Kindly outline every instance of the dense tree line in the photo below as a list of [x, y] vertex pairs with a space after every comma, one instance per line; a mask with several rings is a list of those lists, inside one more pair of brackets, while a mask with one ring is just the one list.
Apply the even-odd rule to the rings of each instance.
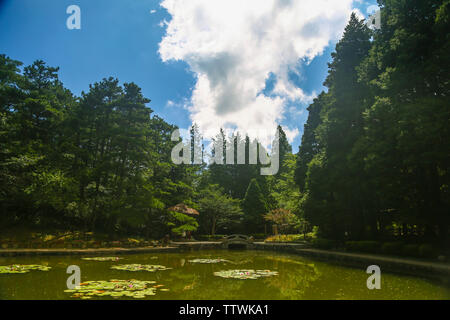
[[[217, 157], [213, 149], [212, 154], [219, 163], [212, 163], [199, 175], [199, 189], [204, 189], [200, 194], [208, 194], [211, 186], [215, 186], [231, 199], [238, 200], [241, 211], [241, 215], [229, 214], [235, 218], [223, 220], [215, 231], [222, 233], [236, 232], [248, 234], [271, 234], [270, 224], [264, 219], [264, 215], [270, 211], [282, 207], [293, 211], [296, 207], [295, 204], [298, 200], [297, 187], [294, 180], [295, 157], [292, 153], [292, 149], [281, 126], [277, 127], [279, 146], [278, 154], [274, 153], [273, 157], [279, 157], [280, 166], [278, 172], [272, 176], [261, 175], [261, 169], [264, 165], [258, 160], [257, 164], [251, 164], [250, 157], [250, 142], [257, 146], [258, 154], [261, 147], [256, 140], [251, 140], [248, 136], [244, 136], [237, 132], [227, 137], [222, 129], [214, 140], [223, 142], [221, 157]], [[243, 164], [238, 164], [238, 147], [239, 143], [244, 147], [245, 153]], [[227, 152], [231, 145], [233, 153]], [[230, 213], [235, 211], [229, 209]]]
[[171, 140], [171, 134], [175, 127], [156, 116], [151, 116], [152, 110], [145, 105], [151, 101], [143, 97], [140, 87], [133, 83], [125, 83], [122, 87], [117, 79], [109, 78], [90, 86], [88, 92], [76, 97], [59, 82], [56, 68], [49, 67], [42, 61], [38, 61], [20, 71], [21, 63], [1, 54], [0, 59], [0, 104], [1, 108], [0, 193], [2, 227], [18, 224], [43, 225], [50, 227], [121, 230], [134, 227], [149, 228], [149, 232], [164, 231], [165, 224], [163, 210], [169, 205], [189, 199], [192, 192], [192, 174], [187, 167], [174, 166], [170, 160], [170, 152], [174, 144]]
[[[257, 142], [236, 132], [230, 137], [221, 129], [213, 141], [224, 145], [207, 155], [199, 129], [194, 123], [190, 131], [190, 140], [182, 150], [189, 150], [188, 163], [175, 165], [170, 157], [178, 141], [172, 141], [172, 134], [177, 128], [154, 115], [139, 87], [133, 83], [120, 84], [117, 79], [108, 78], [92, 85], [77, 98], [58, 80], [58, 68], [49, 67], [42, 60], [27, 66], [0, 54], [0, 227], [6, 228], [23, 225], [108, 232], [138, 233], [150, 237], [161, 237], [168, 233], [227, 234], [233, 233], [270, 234], [275, 224], [284, 232], [308, 232], [316, 225], [320, 237], [338, 240], [384, 240], [394, 238], [414, 238], [445, 243], [449, 230], [450, 137], [449, 70], [449, 0], [381, 0], [381, 30], [371, 30], [353, 14], [334, 53], [324, 85], [329, 88], [318, 96], [308, 108], [309, 114], [298, 155], [294, 155], [282, 127], [278, 126], [280, 168], [275, 176], [261, 176], [260, 169], [264, 164], [250, 164], [250, 145]], [[197, 210], [201, 215], [194, 217], [167, 209], [182, 203]], [[239, 145], [245, 148], [245, 162], [237, 165]], [[219, 162], [206, 165], [211, 156]]]
[[[172, 141], [172, 133], [177, 129], [157, 116], [152, 116], [152, 110], [147, 106], [151, 101], [143, 96], [139, 87], [133, 83], [120, 84], [118, 79], [108, 78], [89, 86], [89, 91], [76, 98], [58, 79], [58, 68], [49, 67], [42, 60], [25, 67], [5, 55], [0, 55], [0, 144], [0, 226], [4, 228], [27, 226], [31, 227], [126, 233], [138, 233], [151, 237], [161, 237], [170, 232], [177, 234], [196, 231], [207, 234], [238, 232], [265, 232], [267, 228], [263, 216], [268, 210], [277, 208], [277, 199], [271, 196], [274, 180], [260, 175], [261, 164], [249, 165], [249, 137], [241, 137], [238, 132], [234, 137], [225, 137], [223, 130], [218, 133], [223, 140], [223, 164], [206, 165], [207, 160], [203, 145], [196, 149], [193, 143], [202, 139], [196, 124], [191, 129], [191, 161], [187, 164], [176, 165], [172, 162], [171, 153], [178, 141]], [[244, 143], [246, 150], [246, 165], [227, 165], [227, 141], [235, 144], [234, 152], [235, 164], [237, 159], [237, 143]], [[183, 203], [201, 211], [197, 219], [178, 212], [170, 212], [167, 208]], [[280, 154], [282, 158], [292, 154], [285, 135], [280, 126], [281, 143]], [[200, 152], [201, 162], [195, 163], [195, 154]], [[290, 186], [294, 187], [293, 174], [290, 174]], [[286, 173], [282, 164], [279, 175]]]
[[449, 56], [449, 1], [423, 0], [383, 0], [379, 2], [381, 9], [381, 29], [373, 31], [368, 29], [363, 21], [353, 15], [332, 56], [328, 76], [324, 84], [329, 90], [319, 95], [309, 107], [309, 115], [297, 160], [295, 173], [296, 181], [301, 191], [300, 210], [304, 217], [319, 228], [321, 236], [334, 239], [360, 240], [364, 239], [419, 238], [444, 242], [449, 232], [450, 210], [450, 151]]

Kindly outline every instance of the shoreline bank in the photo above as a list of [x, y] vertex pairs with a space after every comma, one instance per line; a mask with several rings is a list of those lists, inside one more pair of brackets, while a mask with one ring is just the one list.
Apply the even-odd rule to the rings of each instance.
[[[274, 243], [254, 242], [250, 249], [256, 250], [280, 252], [299, 255], [339, 265], [366, 269], [369, 265], [375, 265], [380, 266], [381, 270], [404, 275], [408, 275], [428, 278], [450, 285], [450, 263], [445, 263], [387, 256], [357, 253], [353, 253], [309, 248], [303, 244], [289, 243]], [[0, 249], [0, 257], [34, 256], [88, 255], [121, 254], [156, 253], [163, 253], [206, 250], [223, 249], [221, 242], [208, 242], [173, 242], [167, 247], [114, 248], [82, 249]]]

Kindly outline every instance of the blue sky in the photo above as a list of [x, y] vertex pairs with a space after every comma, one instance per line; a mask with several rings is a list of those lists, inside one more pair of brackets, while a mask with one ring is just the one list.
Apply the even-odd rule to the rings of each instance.
[[[76, 95], [88, 90], [89, 84], [110, 76], [117, 77], [122, 82], [134, 82], [142, 88], [144, 95], [153, 101], [148, 105], [160, 116], [170, 123], [186, 128], [192, 123], [191, 116], [195, 111], [182, 104], [195, 104], [191, 100], [199, 71], [195, 69], [193, 60], [181, 58], [177, 60], [171, 57], [163, 59], [158, 51], [160, 43], [166, 35], [166, 28], [175, 15], [182, 15], [174, 8], [171, 13], [161, 6], [158, 0], [26, 0], [0, 0], [0, 52], [23, 62], [27, 65], [40, 58], [50, 65], [60, 67], [60, 80]], [[289, 81], [301, 89], [308, 96], [323, 90], [322, 84], [327, 74], [327, 64], [336, 42], [330, 41], [321, 54], [308, 63], [300, 62], [291, 68], [300, 72], [290, 74]], [[293, 141], [294, 151], [298, 148], [307, 114], [304, 110], [307, 105], [306, 101], [289, 101], [284, 104], [297, 112], [285, 115], [279, 122], [292, 129], [298, 128], [299, 133]], [[81, 7], [81, 30], [68, 30], [66, 26], [66, 7], [74, 4]], [[367, 5], [376, 1], [361, 2], [356, 0], [352, 5], [365, 14]], [[190, 26], [182, 21], [177, 27]], [[274, 83], [266, 81], [269, 86]], [[273, 75], [272, 80], [278, 78]], [[168, 23], [161, 24], [162, 20]]]

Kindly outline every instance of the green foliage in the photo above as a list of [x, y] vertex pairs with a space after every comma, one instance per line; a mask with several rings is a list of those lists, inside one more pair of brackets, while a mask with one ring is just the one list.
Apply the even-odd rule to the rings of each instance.
[[300, 197], [300, 193], [294, 177], [295, 173], [297, 157], [291, 153], [285, 153], [282, 162], [280, 162], [280, 172], [274, 176], [268, 176], [266, 179], [268, 187], [271, 197], [274, 201], [275, 209], [279, 208], [283, 208], [294, 213], [298, 213], [298, 201]]
[[[177, 234], [199, 229], [203, 233], [266, 233], [271, 230], [262, 215], [281, 207], [295, 215], [295, 225], [305, 236], [314, 225], [320, 232], [319, 237], [341, 241], [397, 239], [448, 247], [450, 192], [450, 140], [449, 109], [450, 40], [449, 36], [450, 2], [430, 0], [380, 0], [382, 25], [380, 30], [370, 31], [353, 13], [340, 41], [336, 44], [325, 83], [328, 91], [320, 93], [308, 108], [309, 114], [298, 155], [294, 156], [282, 127], [278, 126], [280, 141], [280, 170], [276, 176], [260, 176], [262, 164], [248, 165], [250, 138], [238, 134], [228, 138], [222, 129], [214, 140], [223, 142], [222, 160], [237, 160], [237, 145], [242, 144], [246, 146], [245, 165], [174, 165], [169, 157], [175, 144], [170, 139], [175, 127], [154, 115], [139, 87], [133, 83], [120, 84], [118, 79], [106, 78], [89, 86], [89, 90], [77, 97], [64, 87], [58, 76], [59, 69], [39, 60], [28, 66], [0, 54], [0, 226], [27, 225], [42, 228], [102, 230], [112, 233], [135, 233], [147, 237], [161, 237], [171, 230]], [[381, 250], [387, 253], [405, 251], [414, 256], [431, 257], [435, 255], [429, 247], [418, 248], [386, 243]], [[186, 203], [200, 211], [200, 227], [193, 218], [175, 213], [167, 214], [166, 208], [179, 203]], [[204, 147], [191, 144], [193, 161], [195, 152], [204, 159]], [[201, 138], [200, 129], [193, 124], [190, 137]], [[315, 239], [316, 245], [334, 247], [327, 240]], [[349, 246], [364, 251], [373, 245], [353, 244]], [[227, 148], [234, 145], [233, 159], [226, 159]]]
[[58, 80], [58, 68], [49, 67], [42, 61], [37, 61], [20, 71], [21, 63], [0, 55], [0, 172], [0, 219], [2, 227], [7, 227], [15, 223], [46, 227], [55, 227], [67, 229], [80, 228], [87, 230], [103, 229], [112, 232], [139, 232], [146, 235], [163, 236], [157, 232], [164, 229], [163, 219], [165, 207], [189, 198], [192, 193], [192, 173], [183, 167], [176, 167], [170, 160], [171, 150], [174, 144], [169, 138], [175, 128], [157, 116], [151, 117], [152, 110], [145, 105], [151, 101], [143, 96], [139, 87], [133, 83], [125, 83], [122, 87], [117, 79], [109, 78], [91, 85], [87, 93], [83, 92], [81, 97], [74, 97]]
[[200, 191], [197, 203], [199, 210], [201, 223], [202, 221], [203, 228], [208, 229], [211, 235], [214, 235], [217, 229], [224, 230], [236, 228], [236, 225], [239, 225], [242, 214], [242, 211], [240, 207], [240, 201], [229, 196], [223, 193], [223, 190], [217, 185], [211, 185], [206, 189]]
[[292, 213], [288, 210], [282, 209], [275, 209], [264, 215], [264, 219], [267, 221], [271, 222], [278, 227], [280, 232], [283, 233], [287, 232], [290, 229], [294, 229], [295, 227], [299, 227], [300, 223], [300, 221], [297, 216]]
[[345, 243], [345, 248], [350, 251], [353, 251], [367, 253], [378, 253], [380, 250], [381, 245], [379, 242], [375, 241], [348, 241], [346, 242]]
[[336, 247], [336, 242], [333, 240], [320, 238], [316, 238], [311, 241], [311, 245], [316, 248], [321, 249], [332, 249]]
[[263, 216], [267, 211], [267, 205], [264, 198], [259, 185], [256, 179], [252, 179], [248, 188], [244, 199], [242, 203], [242, 208], [244, 212], [244, 222], [246, 231], [252, 233], [258, 232], [260, 233], [264, 231], [264, 220]]
[[298, 241], [302, 239], [302, 235], [298, 235], [296, 234], [294, 235], [278, 235], [269, 237], [265, 239], [265, 242], [283, 242], [287, 243], [290, 242], [294, 242]]
[[246, 280], [250, 279], [251, 280], [255, 280], [261, 278], [276, 276], [278, 275], [278, 271], [262, 270], [226, 270], [222, 271], [214, 272], [214, 276], [216, 276], [228, 279], [230, 278], [233, 279]]
[[402, 253], [402, 249], [404, 245], [404, 243], [400, 242], [386, 242], [388, 243], [384, 243], [381, 248], [381, 252], [385, 254], [396, 255], [401, 255]]
[[419, 253], [420, 257], [425, 258], [436, 258], [438, 254], [436, 249], [431, 245], [427, 244], [423, 244], [419, 246]]
[[419, 245], [415, 244], [407, 244], [403, 246], [402, 250], [402, 254], [406, 256], [415, 257], [419, 257]]
[[9, 266], [0, 266], [0, 274], [19, 274], [28, 273], [35, 270], [40, 271], [48, 271], [52, 268], [47, 266], [41, 265], [11, 265]]
[[[147, 106], [150, 100], [143, 96], [140, 88], [134, 83], [120, 84], [118, 79], [106, 78], [89, 86], [89, 90], [76, 97], [62, 85], [58, 77], [59, 68], [51, 67], [39, 60], [21, 70], [22, 63], [1, 55], [0, 60], [0, 186], [1, 226], [6, 228], [14, 224], [26, 224], [38, 228], [82, 229], [124, 234], [137, 233], [142, 236], [160, 238], [170, 230], [177, 234], [196, 230], [198, 226], [191, 218], [174, 214], [167, 215], [165, 209], [178, 203], [187, 203], [200, 210], [201, 231], [214, 234], [217, 230], [228, 233], [264, 232], [262, 214], [282, 206], [294, 211], [298, 194], [292, 177], [296, 162], [286, 136], [280, 126], [280, 172], [274, 180], [260, 175], [261, 164], [250, 166], [248, 148], [251, 141], [238, 133], [229, 139], [235, 146], [234, 160], [237, 160], [237, 146], [239, 141], [246, 145], [246, 165], [212, 165], [207, 168], [202, 164], [191, 165], [173, 165], [170, 156], [176, 142], [171, 142], [171, 135], [176, 128], [157, 116], [152, 116], [152, 110]], [[201, 139], [200, 129], [194, 124], [191, 129], [191, 138]], [[193, 161], [195, 153], [204, 158], [204, 147], [197, 148], [191, 143]], [[224, 158], [226, 154], [225, 134], [222, 129], [218, 137], [224, 140]], [[247, 216], [243, 219], [240, 203], [247, 196], [243, 204]]]
[[177, 235], [180, 236], [184, 235], [187, 232], [194, 232], [196, 231], [198, 227], [198, 223], [195, 218], [189, 216], [181, 213], [175, 212], [169, 212], [169, 214], [167, 226], [170, 227], [172, 232]]
[[111, 269], [125, 271], [134, 272], [138, 272], [143, 271], [152, 272], [168, 270], [172, 269], [165, 266], [159, 265], [153, 265], [133, 264], [126, 264], [124, 265], [114, 265], [110, 267]]
[[148, 296], [152, 296], [156, 295], [157, 289], [163, 285], [156, 285], [156, 281], [126, 280], [111, 280], [109, 281], [87, 281], [72, 289], [63, 290], [65, 291], [63, 292], [72, 294], [72, 298], [88, 299], [92, 299], [93, 296], [100, 297], [105, 297], [105, 296], [113, 298], [123, 297], [139, 299], [142, 299]]
[[[371, 32], [353, 14], [336, 48], [325, 84], [329, 90], [319, 95], [309, 107], [309, 117], [305, 127], [295, 171], [295, 180], [300, 189], [299, 213], [312, 224], [320, 227], [322, 236], [338, 240], [388, 239], [397, 236], [409, 241], [412, 237], [446, 246], [448, 240], [450, 195], [448, 186], [450, 182], [449, 129], [450, 110], [448, 106], [449, 88], [448, 84], [450, 39], [447, 32], [450, 13], [450, 1], [418, 0], [407, 1], [391, 0], [380, 1], [382, 26], [380, 30]], [[399, 247], [387, 245], [383, 249], [387, 252], [399, 252]]]

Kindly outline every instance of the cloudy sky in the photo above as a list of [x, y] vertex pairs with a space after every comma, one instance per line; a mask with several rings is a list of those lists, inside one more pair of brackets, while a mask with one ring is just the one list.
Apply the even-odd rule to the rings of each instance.
[[[182, 128], [188, 128], [193, 121], [198, 124], [206, 136], [214, 135], [220, 127], [250, 133], [267, 142], [278, 124], [282, 125], [296, 151], [307, 116], [306, 108], [313, 98], [321, 91], [331, 53], [353, 10], [366, 17], [368, 7], [375, 4], [375, 0], [135, 0], [128, 1], [122, 0], [0, 0], [0, 52], [29, 64], [36, 59], [42, 59], [51, 65], [61, 67], [60, 76], [65, 85], [76, 94], [87, 91], [89, 83], [111, 76], [118, 77], [121, 82], [134, 82], [141, 86], [145, 95], [153, 101], [149, 105], [158, 115]], [[66, 25], [66, 8], [73, 3], [81, 7], [81, 30], [67, 30]]]

